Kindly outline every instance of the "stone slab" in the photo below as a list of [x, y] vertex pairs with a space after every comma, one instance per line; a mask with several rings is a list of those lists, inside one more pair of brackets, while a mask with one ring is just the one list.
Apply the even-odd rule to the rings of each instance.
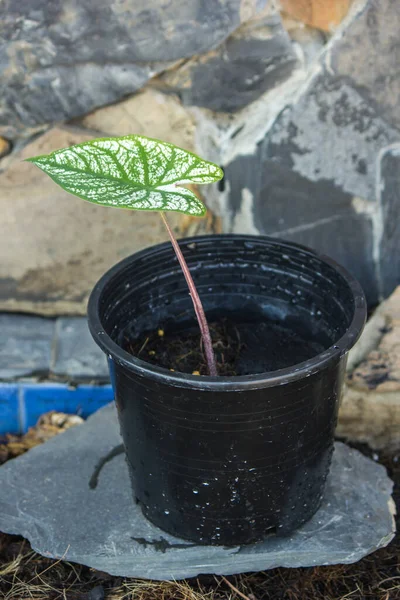
[[158, 579], [177, 579], [195, 576], [202, 573], [229, 574], [269, 569], [280, 566], [293, 567], [355, 562], [367, 554], [388, 544], [394, 535], [393, 504], [391, 497], [392, 484], [384, 468], [342, 444], [337, 443], [323, 504], [313, 519], [288, 538], [270, 537], [257, 544], [233, 548], [197, 546], [175, 538], [156, 528], [144, 518], [139, 507], [133, 504], [126, 464], [121, 454], [106, 463], [99, 475], [97, 488], [89, 489], [89, 482], [99, 461], [121, 444], [114, 406], [110, 405], [99, 411], [84, 424], [71, 429], [0, 468], [0, 531], [27, 537], [35, 550], [48, 557], [61, 558], [86, 565], [114, 575]]
[[95, 343], [89, 331], [86, 317], [73, 317], [69, 318], [60, 318], [56, 320], [54, 347], [53, 348], [53, 359], [50, 368], [52, 374], [75, 382], [87, 379], [103, 380], [108, 381], [109, 377], [107, 361], [105, 355]]
[[48, 319], [31, 316], [0, 314], [0, 380], [7, 380], [30, 375], [47, 375], [50, 367], [52, 345], [55, 327], [55, 321]]

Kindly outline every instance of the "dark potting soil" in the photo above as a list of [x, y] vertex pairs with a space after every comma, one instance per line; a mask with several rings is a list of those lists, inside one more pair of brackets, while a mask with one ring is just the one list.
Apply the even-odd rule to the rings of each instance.
[[[323, 351], [326, 347], [320, 342], [281, 324], [270, 321], [244, 322], [223, 319], [217, 322], [210, 322], [210, 331], [217, 362], [219, 376], [243, 376], [273, 371], [295, 365], [311, 358]], [[207, 375], [208, 373], [199, 330], [197, 325], [188, 328], [174, 329], [161, 326], [158, 330], [149, 332], [134, 340], [125, 337], [124, 349], [136, 357], [152, 364], [172, 370], [190, 374]]]

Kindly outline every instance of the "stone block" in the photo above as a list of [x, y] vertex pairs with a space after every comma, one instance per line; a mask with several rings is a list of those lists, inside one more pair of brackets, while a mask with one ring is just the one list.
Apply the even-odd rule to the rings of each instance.
[[[0, 201], [3, 208], [0, 223], [0, 253], [3, 258], [0, 267], [0, 310], [14, 310], [52, 315], [65, 314], [85, 314], [88, 296], [94, 284], [105, 271], [118, 261], [144, 247], [169, 239], [159, 214], [127, 210], [110, 209], [89, 203], [66, 193], [31, 163], [22, 163], [22, 159], [88, 140], [96, 136], [88, 131], [74, 128], [54, 128], [36, 139], [15, 156], [13, 162], [0, 176]], [[172, 212], [168, 218], [178, 236], [183, 235], [184, 217]], [[198, 232], [207, 228], [208, 219], [196, 219]]]
[[397, 108], [400, 98], [400, 82], [394, 75], [400, 47], [396, 37], [400, 15], [399, 5], [391, 0], [366, 1], [354, 4], [349, 16], [329, 41], [318, 59], [289, 99], [285, 98], [272, 123], [263, 117], [266, 112], [261, 102], [257, 107], [260, 113], [258, 130], [253, 127], [246, 134], [247, 121], [255, 118], [249, 110], [236, 122], [240, 135], [232, 141], [225, 164], [226, 190], [222, 202], [231, 209], [229, 228], [237, 232], [270, 233], [298, 241], [328, 254], [349, 268], [362, 284], [371, 307], [390, 293], [399, 282], [398, 246], [399, 198], [396, 172], [400, 139]]
[[107, 361], [105, 355], [95, 343], [89, 331], [86, 317], [72, 317], [68, 318], [60, 318], [56, 320], [55, 333], [52, 356], [53, 358], [50, 369], [53, 375], [71, 382], [84, 381], [82, 380], [108, 381], [109, 377]]
[[268, 10], [266, 14], [243, 25], [218, 47], [203, 55], [195, 57], [174, 69], [168, 71], [160, 77], [159, 81], [178, 94], [181, 98], [184, 104], [204, 107], [215, 111], [230, 112], [236, 111], [255, 100], [268, 90], [273, 88], [284, 80], [289, 77], [297, 61], [297, 57], [287, 33], [283, 27], [278, 13]]
[[73, 0], [37, 0], [33, 3], [11, 0], [0, 8], [4, 43], [0, 52], [0, 69], [3, 74], [0, 91], [0, 134], [11, 138], [21, 133], [26, 135], [47, 124], [66, 120], [84, 114], [97, 107], [111, 103], [140, 89], [151, 77], [180, 60], [204, 53], [220, 44], [245, 20], [249, 19], [265, 7], [266, 0], [251, 1], [245, 0], [215, 0], [204, 9], [203, 0], [172, 0], [166, 3], [162, 0], [124, 0], [87, 0], [77, 3]]
[[82, 125], [86, 128], [98, 131], [103, 134], [114, 136], [120, 136], [132, 134], [137, 134], [155, 138], [172, 143], [187, 150], [195, 151], [195, 133], [196, 129], [194, 119], [175, 96], [164, 94], [149, 87], [131, 97], [116, 104], [99, 109], [83, 118]]
[[51, 351], [54, 334], [55, 324], [53, 320], [30, 316], [13, 315], [1, 314], [0, 319], [0, 328], [1, 332], [0, 343], [0, 379], [7, 380], [32, 375], [47, 375], [50, 369]]
[[313, 27], [328, 31], [330, 31], [340, 24], [347, 13], [351, 4], [352, 0], [280, 0], [280, 6], [288, 15]]
[[[340, 410], [338, 427], [337, 431], [338, 435], [352, 441], [367, 443], [373, 448], [378, 449], [396, 450], [400, 448], [400, 285], [389, 299], [381, 305], [378, 309], [371, 327], [367, 329], [365, 335], [376, 343], [374, 349], [368, 344], [370, 351], [355, 367], [348, 376]], [[359, 343], [364, 344], [362, 337]]]
[[114, 407], [110, 406], [99, 411], [84, 424], [69, 430], [0, 467], [0, 531], [27, 537], [33, 549], [51, 558], [61, 558], [120, 576], [162, 580], [187, 578], [206, 573], [224, 575], [270, 569], [280, 566], [293, 567], [351, 563], [389, 543], [394, 534], [394, 504], [391, 498], [392, 483], [383, 467], [342, 444], [336, 444], [332, 466], [323, 503], [313, 518], [289, 537], [268, 536], [260, 543], [239, 547], [199, 546], [173, 537], [157, 528], [144, 518], [139, 506], [133, 502], [127, 466], [121, 452], [121, 440]]
[[2, 137], [0, 137], [0, 158], [4, 157], [5, 156], [9, 153], [11, 149], [11, 145], [9, 141]]
[[277, 160], [276, 152], [267, 160], [265, 148], [261, 145], [253, 156], [239, 157], [225, 168], [225, 175], [230, 187], [231, 222], [227, 226], [236, 232], [261, 233], [299, 243], [310, 247], [333, 258], [356, 275], [363, 287], [371, 304], [377, 303], [378, 298], [378, 283], [374, 259], [373, 232], [370, 220], [358, 212], [354, 206], [354, 198], [328, 179], [313, 181], [301, 175], [282, 161]]
[[327, 57], [327, 61], [331, 69], [347, 81], [351, 87], [358, 91], [367, 103], [375, 107], [382, 119], [398, 129], [400, 128], [400, 116], [398, 108], [400, 101], [400, 81], [397, 73], [400, 60], [400, 41], [399, 37], [400, 21], [400, 6], [396, 0], [365, 0], [360, 4], [351, 23], [342, 33], [330, 50]]
[[384, 150], [379, 157], [378, 180], [377, 184], [378, 196], [378, 207], [377, 218], [379, 254], [379, 274], [381, 285], [381, 292], [383, 297], [387, 297], [400, 282], [400, 143]]

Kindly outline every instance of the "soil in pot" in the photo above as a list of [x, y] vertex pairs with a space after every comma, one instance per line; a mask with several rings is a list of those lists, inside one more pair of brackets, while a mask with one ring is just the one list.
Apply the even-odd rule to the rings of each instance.
[[[303, 362], [322, 352], [325, 348], [324, 340], [316, 339], [305, 328], [301, 332], [284, 324], [270, 320], [249, 320], [238, 314], [210, 322], [210, 331], [218, 367], [218, 374], [222, 376], [238, 376], [250, 375], [278, 370]], [[204, 354], [198, 325], [194, 323], [179, 326], [169, 324], [161, 325], [158, 329], [145, 333], [135, 340], [129, 339], [129, 334], [125, 335], [125, 349], [133, 355], [155, 365], [188, 374], [207, 375], [208, 371]]]

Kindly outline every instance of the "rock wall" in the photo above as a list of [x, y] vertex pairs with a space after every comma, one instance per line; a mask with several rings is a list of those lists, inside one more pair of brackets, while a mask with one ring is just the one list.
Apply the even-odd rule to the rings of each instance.
[[308, 245], [343, 262], [360, 280], [372, 305], [390, 293], [400, 281], [400, 179], [398, 171], [400, 152], [400, 81], [396, 74], [400, 63], [400, 8], [396, 0], [301, 0], [216, 0], [212, 2], [173, 0], [37, 0], [25, 3], [9, 0], [0, 6], [0, 27], [3, 43], [0, 49], [0, 215], [0, 309], [46, 313], [83, 313], [89, 288], [109, 265], [139, 248], [166, 238], [156, 215], [135, 214], [90, 206], [58, 190], [45, 176], [20, 159], [96, 136], [138, 133], [161, 138], [196, 151], [224, 167], [226, 179], [217, 186], [209, 186], [204, 195], [211, 214], [205, 221], [172, 217], [178, 235], [215, 230], [271, 234]]

